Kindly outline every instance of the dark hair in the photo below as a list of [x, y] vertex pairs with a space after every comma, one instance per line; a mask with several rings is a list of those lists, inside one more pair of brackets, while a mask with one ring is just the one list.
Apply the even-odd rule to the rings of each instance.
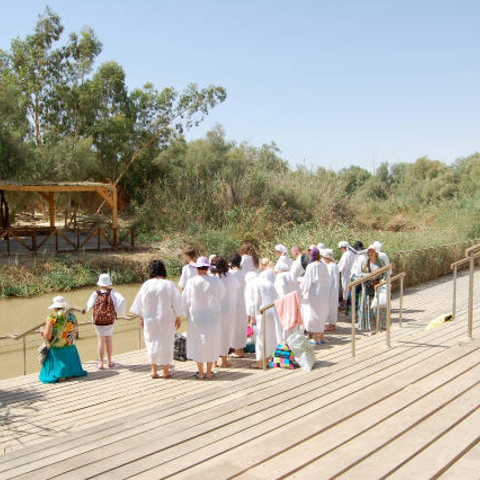
[[235, 253], [231, 255], [230, 260], [231, 266], [234, 267], [241, 268], [241, 264], [242, 258], [240, 254], [239, 253]]
[[353, 248], [358, 251], [363, 250], [364, 248], [364, 246], [362, 242], [360, 241], [355, 241], [353, 245]]
[[167, 274], [166, 269], [164, 263], [160, 260], [153, 260], [149, 265], [150, 272], [149, 276], [150, 278], [154, 278], [158, 276], [166, 278]]
[[317, 248], [313, 248], [310, 252], [310, 256], [313, 262], [314, 261], [319, 261], [320, 259], [320, 252]]
[[240, 246], [240, 254], [243, 255], [249, 255], [252, 257], [254, 266], [257, 268], [259, 267], [259, 260], [258, 255], [255, 248], [252, 244], [245, 242]]
[[229, 266], [227, 261], [222, 257], [217, 257], [215, 266], [216, 268], [216, 273], [218, 273], [220, 277], [225, 276], [228, 274], [229, 270]]
[[195, 247], [188, 245], [190, 246], [185, 246], [183, 249], [183, 254], [190, 258], [195, 258], [197, 255]]

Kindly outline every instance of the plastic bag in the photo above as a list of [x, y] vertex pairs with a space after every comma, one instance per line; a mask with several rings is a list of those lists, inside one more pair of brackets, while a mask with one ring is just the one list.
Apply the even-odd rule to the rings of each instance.
[[302, 334], [297, 332], [293, 332], [288, 338], [286, 342], [290, 349], [293, 355], [295, 360], [301, 368], [305, 371], [311, 371], [313, 367], [315, 360], [315, 355], [313, 347], [309, 342], [307, 338]]
[[[382, 310], [383, 309], [387, 308], [387, 295], [386, 291], [381, 290], [379, 294], [379, 306]], [[374, 310], [377, 308], [377, 296], [376, 294], [374, 298], [372, 301], [370, 308]]]

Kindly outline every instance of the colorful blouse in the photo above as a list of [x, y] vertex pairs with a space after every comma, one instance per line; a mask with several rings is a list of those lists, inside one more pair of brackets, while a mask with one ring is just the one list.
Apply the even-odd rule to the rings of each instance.
[[55, 341], [51, 345], [52, 347], [59, 348], [74, 345], [74, 333], [76, 325], [76, 317], [72, 314], [60, 310], [53, 312], [48, 316], [47, 321], [51, 323], [53, 327], [52, 336], [52, 340], [58, 335]]

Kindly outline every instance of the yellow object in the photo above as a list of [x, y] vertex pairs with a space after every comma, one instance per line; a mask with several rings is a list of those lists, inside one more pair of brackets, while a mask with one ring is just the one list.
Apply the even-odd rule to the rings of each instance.
[[425, 331], [427, 331], [437, 327], [445, 323], [446, 322], [452, 321], [454, 317], [452, 314], [446, 314], [440, 316], [433, 320], [426, 326]]

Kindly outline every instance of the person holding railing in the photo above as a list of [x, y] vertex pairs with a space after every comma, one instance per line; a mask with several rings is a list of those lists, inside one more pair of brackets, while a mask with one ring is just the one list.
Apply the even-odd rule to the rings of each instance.
[[[381, 306], [378, 297], [372, 309], [372, 303], [376, 295], [376, 287], [380, 282], [386, 278], [386, 274], [384, 273], [375, 278], [368, 280], [362, 284], [362, 291], [359, 308], [359, 327], [361, 330], [370, 331], [371, 336], [376, 333], [376, 311], [379, 307], [379, 330], [384, 330], [386, 327], [386, 308]], [[359, 277], [372, 273], [386, 265], [380, 257], [379, 253], [374, 245], [370, 245], [367, 250], [368, 257], [363, 258], [358, 276]]]
[[77, 322], [76, 318], [72, 312], [68, 311], [68, 305], [66, 299], [61, 296], [55, 296], [52, 303], [48, 308], [53, 311], [48, 317], [46, 321], [45, 328], [41, 331], [41, 335], [49, 342], [49, 350], [41, 369], [39, 379], [43, 383], [55, 383], [69, 378], [85, 376], [89, 374], [83, 369], [78, 352], [74, 343], [74, 336], [77, 326]]

